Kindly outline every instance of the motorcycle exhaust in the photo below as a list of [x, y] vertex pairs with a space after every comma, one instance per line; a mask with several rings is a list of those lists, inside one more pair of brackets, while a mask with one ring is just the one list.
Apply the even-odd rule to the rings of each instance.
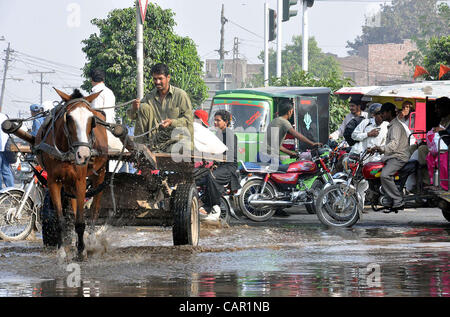
[[282, 207], [286, 208], [291, 207], [295, 204], [294, 203], [290, 201], [264, 200], [260, 200], [254, 199], [256, 200], [251, 200], [249, 199], [248, 203], [252, 206], [256, 207], [263, 206], [278, 207]]

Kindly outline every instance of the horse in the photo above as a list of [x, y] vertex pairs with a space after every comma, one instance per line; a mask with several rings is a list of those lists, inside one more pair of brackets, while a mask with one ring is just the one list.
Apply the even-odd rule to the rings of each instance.
[[[105, 181], [106, 168], [108, 160], [108, 144], [106, 127], [97, 123], [105, 120], [105, 116], [91, 107], [91, 102], [99, 95], [101, 91], [85, 97], [76, 89], [72, 95], [68, 95], [58, 89], [54, 88], [62, 99], [62, 103], [54, 111], [51, 117], [51, 121], [41, 127], [36, 136], [35, 141], [38, 162], [47, 170], [47, 184], [50, 196], [57, 215], [58, 249], [63, 248], [63, 231], [65, 227], [65, 222], [63, 214], [63, 206], [62, 191], [71, 198], [71, 203], [75, 218], [75, 231], [78, 236], [77, 245], [78, 257], [81, 261], [86, 255], [83, 237], [86, 227], [84, 215], [84, 208], [87, 185], [87, 178], [91, 180], [94, 187], [100, 186]], [[102, 193], [101, 191], [94, 196], [90, 209], [92, 213], [92, 226], [98, 217]]]

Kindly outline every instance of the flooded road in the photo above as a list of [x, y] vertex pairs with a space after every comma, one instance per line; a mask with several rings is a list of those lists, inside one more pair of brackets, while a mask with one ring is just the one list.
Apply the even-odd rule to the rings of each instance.
[[85, 262], [60, 261], [54, 249], [43, 248], [39, 233], [30, 240], [19, 242], [0, 241], [0, 297], [17, 296], [142, 296], [205, 297], [266, 296], [271, 297], [320, 296], [450, 296], [450, 226], [438, 209], [423, 209], [415, 211], [405, 211], [395, 215], [370, 213], [351, 229], [328, 229], [320, 224], [315, 215], [309, 215], [303, 210], [291, 210], [292, 215], [287, 218], [273, 218], [266, 223], [233, 220], [229, 228], [202, 227], [200, 245], [196, 247], [184, 246], [173, 246], [171, 227], [111, 227], [105, 237]]

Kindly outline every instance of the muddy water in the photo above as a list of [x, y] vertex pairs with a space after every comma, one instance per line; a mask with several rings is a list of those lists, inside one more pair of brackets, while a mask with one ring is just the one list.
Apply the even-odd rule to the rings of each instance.
[[64, 260], [59, 259], [55, 250], [42, 248], [39, 234], [33, 239], [16, 243], [0, 241], [0, 296], [180, 296], [184, 297], [233, 296], [450, 296], [450, 230], [449, 226], [417, 227], [408, 225], [386, 226], [359, 225], [351, 229], [337, 230], [326, 229], [317, 223], [281, 223], [275, 226], [237, 223], [228, 228], [208, 228], [202, 227], [200, 245], [196, 247], [185, 246], [177, 247], [172, 246], [171, 228], [155, 227], [114, 227], [109, 229], [103, 244], [107, 249], [94, 248], [85, 262], [73, 262], [70, 257]]

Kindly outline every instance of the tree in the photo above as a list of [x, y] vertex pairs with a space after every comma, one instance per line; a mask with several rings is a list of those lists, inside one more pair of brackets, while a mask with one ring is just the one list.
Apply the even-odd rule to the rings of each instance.
[[348, 54], [355, 55], [359, 54], [363, 46], [370, 44], [401, 43], [405, 39], [412, 39], [416, 42], [427, 37], [448, 35], [450, 32], [450, 28], [448, 12], [448, 5], [444, 3], [438, 4], [438, 0], [393, 0], [391, 5], [387, 4], [380, 5], [380, 24], [376, 26], [372, 26], [366, 25], [362, 27], [362, 35], [357, 37], [353, 42], [347, 42], [347, 47], [351, 48]]
[[[308, 69], [310, 73], [317, 77], [324, 77], [333, 72], [337, 73], [341, 72], [339, 64], [333, 56], [323, 53], [314, 37], [310, 37], [308, 44], [308, 62], [309, 66]], [[302, 36], [293, 36], [291, 44], [287, 44], [282, 51], [282, 73], [286, 73], [294, 71], [301, 70], [302, 60]], [[276, 51], [269, 49], [269, 73], [274, 74], [276, 73]], [[264, 61], [264, 52], [261, 52], [258, 58], [262, 61]]]
[[[136, 95], [136, 38], [135, 34], [136, 24], [136, 7], [120, 9], [112, 10], [105, 19], [94, 19], [90, 22], [99, 28], [99, 33], [91, 34], [88, 39], [81, 41], [84, 45], [82, 51], [86, 54], [87, 62], [83, 69], [84, 77], [89, 78], [90, 69], [99, 68], [104, 69], [106, 73], [106, 83], [114, 91], [118, 103], [134, 99]], [[150, 72], [152, 65], [161, 62], [168, 64], [171, 74], [171, 83], [185, 90], [189, 95], [194, 106], [199, 105], [207, 96], [207, 88], [203, 80], [202, 68], [203, 66], [194, 43], [192, 39], [174, 34], [173, 27], [175, 26], [174, 13], [169, 9], [165, 10], [151, 2], [148, 6], [146, 19], [144, 23], [144, 91], [149, 92], [153, 87]], [[86, 80], [81, 88], [87, 90], [91, 88], [91, 82]], [[125, 109], [115, 109], [120, 117], [124, 117]]]
[[[421, 50], [420, 54], [423, 54], [421, 65], [429, 72], [429, 75], [425, 75], [426, 80], [438, 80], [439, 78], [440, 65], [443, 64], [450, 67], [450, 35], [448, 36], [444, 36], [439, 38], [435, 37], [431, 38], [427, 43], [424, 49]], [[440, 80], [446, 80], [450, 79], [450, 73], [446, 73]]]

